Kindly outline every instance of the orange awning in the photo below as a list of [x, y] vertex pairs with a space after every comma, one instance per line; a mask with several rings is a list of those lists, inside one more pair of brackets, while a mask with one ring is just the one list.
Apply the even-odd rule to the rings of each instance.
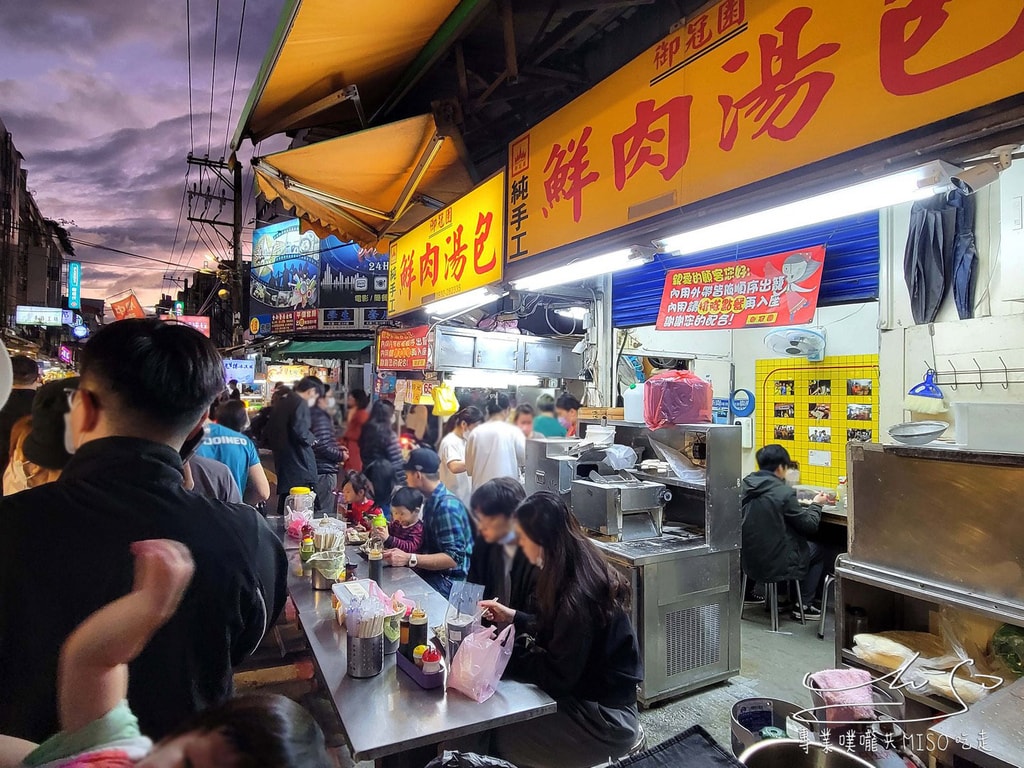
[[246, 136], [256, 142], [276, 133], [370, 115], [383, 103], [394, 86], [460, 2], [456, 0], [416, 0], [412, 2], [383, 2], [372, 0], [289, 0], [283, 9], [278, 29], [245, 105], [233, 143], [236, 148]]
[[448, 204], [470, 190], [473, 184], [451, 139], [440, 135], [434, 119], [425, 115], [263, 157], [255, 161], [256, 181], [267, 200], [280, 200], [290, 210], [317, 229], [330, 231], [343, 240], [353, 240], [365, 246], [376, 245], [381, 238], [397, 236], [410, 229], [438, 208]]

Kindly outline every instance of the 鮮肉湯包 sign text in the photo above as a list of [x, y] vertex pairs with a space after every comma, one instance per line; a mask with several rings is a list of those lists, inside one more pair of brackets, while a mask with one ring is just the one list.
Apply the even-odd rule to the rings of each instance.
[[816, 310], [825, 253], [824, 245], [755, 259], [673, 270], [667, 274], [657, 325], [657, 330], [735, 329], [749, 327], [802, 324], [812, 322]]
[[391, 244], [388, 286], [388, 315], [393, 316], [416, 309], [426, 304], [486, 286], [501, 279], [503, 273], [504, 235], [504, 173], [499, 173]]
[[404, 330], [381, 329], [378, 334], [377, 343], [377, 367], [381, 370], [410, 371], [422, 371], [428, 368], [428, 343], [429, 325], [420, 327]]
[[1017, 0], [892, 0], [841, 4], [832, 0], [723, 0], [686, 19], [677, 30], [508, 146], [507, 258], [510, 263], [686, 205], [1015, 95], [1024, 90], [1024, 6]]

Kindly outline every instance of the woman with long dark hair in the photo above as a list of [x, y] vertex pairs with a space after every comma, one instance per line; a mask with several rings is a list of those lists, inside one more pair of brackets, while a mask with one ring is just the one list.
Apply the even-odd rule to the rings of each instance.
[[607, 563], [598, 548], [584, 534], [560, 497], [543, 491], [528, 497], [516, 510], [516, 531], [519, 544], [527, 558], [540, 569], [536, 589], [536, 615], [513, 610], [496, 601], [482, 601], [485, 617], [500, 624], [514, 623], [519, 639], [509, 670], [513, 676], [539, 686], [559, 702], [557, 714], [496, 730], [492, 753], [522, 768], [557, 765], [561, 768], [587, 767], [625, 755], [636, 742], [640, 731], [636, 685], [644, 678], [636, 636], [627, 610], [630, 592], [627, 580]]
[[394, 426], [395, 409], [393, 404], [385, 400], [376, 400], [371, 408], [368, 421], [363, 425], [359, 441], [360, 452], [363, 464], [363, 474], [372, 482], [378, 502], [386, 515], [391, 514], [389, 501], [394, 487], [405, 485], [404, 461]]

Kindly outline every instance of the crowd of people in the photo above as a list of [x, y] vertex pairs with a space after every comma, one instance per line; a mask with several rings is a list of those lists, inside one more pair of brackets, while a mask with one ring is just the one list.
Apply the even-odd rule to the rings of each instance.
[[[330, 766], [321, 729], [301, 706], [277, 696], [234, 697], [232, 670], [253, 652], [283, 609], [288, 558], [264, 514], [282, 510], [290, 488], [304, 486], [315, 492], [318, 510], [341, 513], [382, 541], [389, 566], [412, 568], [443, 596], [464, 579], [482, 584], [489, 599], [481, 605], [490, 624], [514, 625], [521, 638], [509, 673], [546, 689], [559, 703], [558, 714], [532, 723], [527, 733], [511, 725], [491, 733], [480, 748], [522, 766], [549, 764], [553, 753], [568, 767], [626, 753], [637, 740], [636, 683], [643, 677], [636, 637], [629, 620], [626, 585], [579, 529], [563, 502], [552, 495], [525, 496], [522, 474], [528, 437], [574, 435], [579, 402], [567, 395], [513, 407], [507, 395], [496, 392], [482, 409], [470, 405], [451, 417], [435, 447], [429, 433], [403, 451], [392, 403], [349, 391], [345, 424], [338, 424], [337, 396], [321, 381], [311, 376], [275, 391], [269, 405], [251, 418], [234, 385], [224, 385], [220, 356], [208, 340], [189, 327], [147, 319], [121, 321], [99, 331], [82, 350], [81, 377], [40, 386], [35, 361], [14, 357], [15, 393], [0, 413], [0, 436], [5, 472], [0, 518], [0, 751], [0, 766], [83, 764], [112, 756], [126, 765]], [[60, 553], [59, 563], [31, 567], [42, 547]]]

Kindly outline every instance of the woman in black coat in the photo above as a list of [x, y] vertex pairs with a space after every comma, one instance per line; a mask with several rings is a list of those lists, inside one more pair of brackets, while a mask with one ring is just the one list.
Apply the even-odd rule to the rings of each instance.
[[584, 768], [626, 755], [639, 738], [640, 726], [637, 704], [637, 685], [644, 677], [636, 635], [628, 612], [629, 586], [624, 577], [607, 563], [596, 546], [582, 534], [578, 523], [558, 496], [541, 491], [528, 497], [516, 510], [516, 534], [521, 549], [539, 571], [536, 589], [537, 612], [516, 611], [496, 601], [482, 601], [486, 618], [501, 624], [514, 623], [519, 638], [509, 669], [511, 676], [537, 685], [558, 701], [555, 715], [497, 729], [490, 753], [522, 768], [553, 766], [564, 768]]

